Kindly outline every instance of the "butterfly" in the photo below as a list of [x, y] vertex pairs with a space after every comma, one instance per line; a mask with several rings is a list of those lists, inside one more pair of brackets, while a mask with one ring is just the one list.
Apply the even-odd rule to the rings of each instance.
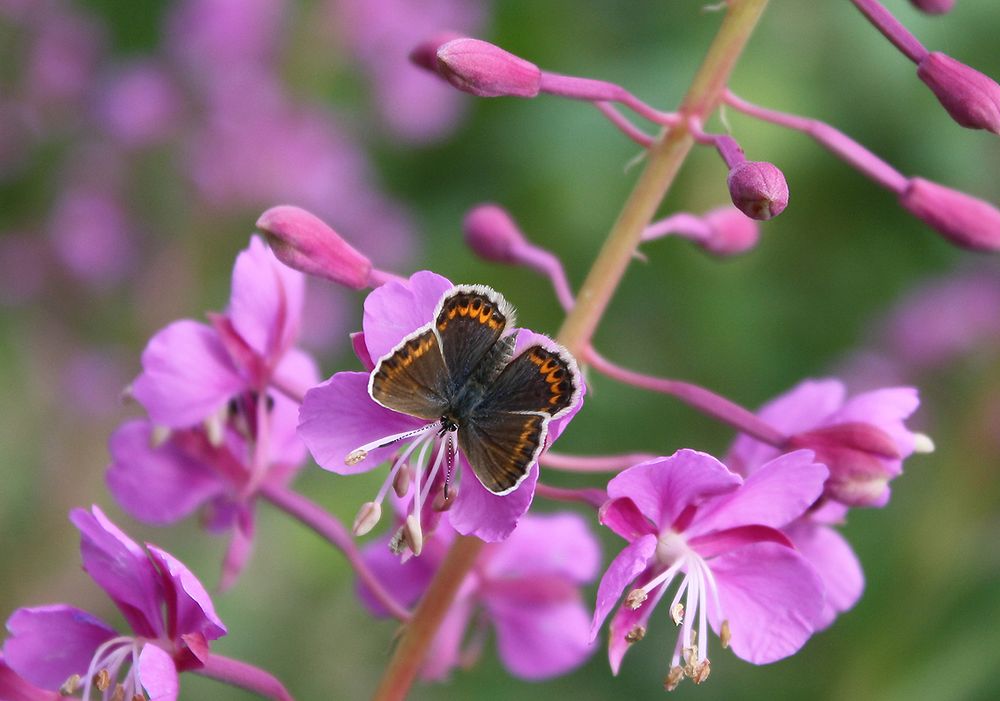
[[543, 448], [550, 420], [565, 415], [577, 402], [581, 389], [580, 374], [573, 356], [556, 343], [531, 345], [514, 357], [516, 334], [507, 333], [515, 322], [515, 310], [500, 293], [485, 285], [459, 285], [446, 291], [437, 305], [433, 321], [409, 334], [377, 363], [370, 376], [368, 391], [373, 400], [386, 408], [440, 424], [439, 435], [457, 431], [458, 444], [479, 481], [495, 495], [509, 494], [520, 485]]

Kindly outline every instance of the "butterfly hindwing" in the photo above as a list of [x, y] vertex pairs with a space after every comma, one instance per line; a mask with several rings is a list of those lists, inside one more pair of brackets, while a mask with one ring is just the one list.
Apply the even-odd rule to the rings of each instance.
[[526, 476], [531, 465], [535, 461], [546, 434], [548, 417], [541, 414], [522, 414], [506, 412], [495, 412], [476, 421], [469, 422], [458, 431], [459, 446], [467, 458], [477, 478], [490, 491], [499, 495], [507, 494], [515, 489]]
[[552, 416], [559, 415], [574, 404], [580, 390], [579, 372], [571, 356], [560, 348], [549, 348], [538, 344], [529, 347], [508, 363], [489, 387], [486, 394], [475, 414], [487, 414], [491, 412], [539, 412]]
[[439, 419], [448, 406], [448, 377], [437, 336], [432, 327], [423, 327], [406, 338], [388, 354], [381, 359], [372, 373], [369, 386], [370, 395], [376, 402], [390, 409], [428, 420]]
[[441, 300], [435, 322], [435, 327], [442, 345], [442, 352], [450, 386], [454, 395], [466, 384], [494, 348], [506, 329], [513, 321], [513, 309], [500, 294], [486, 286], [457, 286]]

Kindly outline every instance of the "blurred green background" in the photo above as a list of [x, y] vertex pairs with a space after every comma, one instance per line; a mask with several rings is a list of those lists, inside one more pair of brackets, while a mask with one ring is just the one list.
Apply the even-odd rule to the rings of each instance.
[[[597, 334], [595, 345], [608, 358], [635, 369], [696, 382], [753, 408], [801, 380], [832, 372], [879, 336], [881, 319], [907, 292], [931, 278], [976, 265], [997, 273], [996, 259], [959, 252], [897, 206], [893, 198], [800, 135], [731, 115], [731, 126], [751, 160], [771, 160], [784, 170], [792, 197], [786, 213], [763, 226], [760, 246], [736, 260], [718, 261], [682, 241], [652, 242], [628, 272]], [[855, 510], [845, 530], [865, 568], [868, 584], [862, 601], [790, 660], [757, 669], [712, 645], [713, 676], [701, 689], [685, 683], [675, 693], [681, 698], [1000, 699], [1000, 338], [991, 338], [931, 369], [904, 378], [920, 387], [924, 404], [913, 424], [934, 437], [936, 453], [909, 459], [886, 510]], [[118, 358], [126, 382], [137, 372], [144, 342], [165, 322], [225, 306], [233, 255], [245, 245], [257, 214], [270, 203], [162, 226], [134, 263], [136, 283], [98, 290], [62, 279], [28, 303], [4, 306], [0, 328], [0, 485], [0, 616], [22, 606], [65, 600], [117, 621], [111, 605], [80, 569], [76, 534], [65, 515], [72, 506], [98, 503], [134, 536], [162, 544], [213, 586], [225, 544], [189, 522], [167, 529], [146, 528], [123, 515], [104, 488], [107, 436], [135, 406], [81, 412], [58, 370], [70, 345], [89, 343]], [[280, 70], [290, 86], [336, 108], [351, 124], [350, 134], [372, 159], [374, 179], [412, 214], [418, 250], [398, 271], [432, 268], [458, 282], [489, 283], [509, 296], [525, 326], [555, 334], [562, 317], [544, 279], [477, 260], [461, 243], [461, 217], [475, 203], [494, 200], [510, 209], [530, 238], [560, 255], [574, 284], [580, 283], [634, 181], [636, 148], [586, 105], [552, 98], [467, 100], [468, 113], [451, 136], [431, 145], [405, 145], [374, 125], [366, 85], [342, 65], [342, 47], [314, 39], [307, 21], [317, 2], [287, 5], [288, 47]], [[1000, 140], [955, 126], [914, 74], [914, 69], [848, 4], [773, 0], [731, 82], [735, 91], [754, 102], [831, 122], [903, 170], [1000, 202]], [[262, 506], [255, 555], [237, 587], [214, 601], [231, 632], [215, 648], [273, 671], [299, 699], [357, 699], [370, 695], [390, 654], [394, 624], [370, 619], [353, 594], [352, 576], [341, 557], [282, 515]], [[722, 17], [691, 1], [610, 3], [587, 0], [501, 0], [486, 7], [483, 36], [551, 70], [615, 81], [657, 106], [676, 106]], [[684, 446], [724, 454], [733, 432], [677, 402], [592, 377], [587, 405], [559, 442], [561, 452], [673, 451]], [[476, 668], [457, 671], [448, 685], [420, 685], [413, 699], [658, 698], [675, 637], [665, 612], [657, 612], [646, 639], [629, 653], [619, 678], [611, 678], [603, 648], [578, 672], [537, 685], [508, 677], [489, 646]], [[1000, 6], [986, 0], [959, 0], [952, 14], [930, 19], [900, 0], [885, 3], [928, 45], [1000, 77]], [[158, 51], [166, 3], [97, 0], [75, 4], [105, 26], [112, 54], [133, 57]], [[65, 144], [55, 143], [28, 154], [29, 166], [0, 183], [0, 231], [24, 227], [47, 212], [54, 158]], [[707, 210], [726, 201], [725, 170], [714, 153], [701, 149], [686, 164], [660, 212]], [[310, 466], [297, 486], [346, 521], [378, 487], [380, 474], [341, 479]], [[169, 218], [184, 196], [157, 153], [142, 171], [152, 186], [128, 207], [142, 218]], [[182, 698], [250, 699], [250, 695], [186, 674]], [[362, 296], [324, 288], [338, 303], [338, 331], [358, 328]], [[321, 347], [323, 374], [353, 366], [345, 336]], [[595, 484], [597, 480], [542, 474], [552, 484]], [[602, 532], [608, 562], [622, 543]], [[327, 60], [342, 66], [328, 75], [316, 72]], [[344, 231], [363, 248], [367, 232]]]

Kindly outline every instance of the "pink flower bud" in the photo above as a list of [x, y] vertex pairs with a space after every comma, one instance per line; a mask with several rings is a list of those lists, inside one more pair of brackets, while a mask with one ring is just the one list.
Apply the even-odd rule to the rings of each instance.
[[917, 75], [934, 93], [942, 105], [957, 123], [967, 128], [987, 130], [1000, 135], [1000, 86], [994, 80], [980, 72], [940, 52], [933, 52], [926, 55], [918, 64]]
[[502, 207], [492, 204], [485, 204], [474, 207], [466, 216], [463, 223], [465, 239], [470, 248], [483, 259], [503, 263], [517, 263], [521, 259], [513, 253], [515, 248], [528, 244], [513, 218]]
[[446, 43], [437, 50], [438, 72], [459, 89], [481, 97], [514, 96], [527, 98], [536, 96], [540, 91], [541, 71], [537, 66], [488, 42], [470, 38], [460, 38]]
[[788, 448], [805, 448], [815, 451], [816, 461], [827, 465], [829, 476], [823, 490], [826, 496], [849, 506], [883, 506], [889, 498], [888, 482], [900, 472], [898, 462], [901, 456], [893, 439], [885, 432], [871, 424], [858, 422], [838, 424], [795, 435], [788, 442]]
[[734, 207], [727, 206], [718, 208], [706, 213], [703, 218], [709, 229], [709, 236], [699, 243], [705, 250], [720, 256], [736, 255], [747, 251], [755, 246], [759, 238], [759, 226], [756, 221], [748, 217]]
[[918, 9], [928, 14], [943, 14], [949, 12], [954, 6], [956, 0], [911, 0], [911, 3]]
[[436, 74], [438, 69], [437, 56], [437, 51], [445, 44], [451, 41], [462, 38], [464, 36], [454, 32], [446, 31], [437, 34], [426, 40], [420, 43], [411, 50], [409, 58], [412, 63]]
[[747, 161], [735, 166], [729, 173], [727, 183], [733, 203], [742, 213], [755, 220], [768, 220], [778, 215], [786, 208], [789, 197], [788, 187], [782, 172], [774, 165], [768, 162], [755, 162]]
[[270, 209], [263, 213], [256, 223], [257, 228], [266, 236], [276, 257], [284, 264], [302, 272], [324, 278], [353, 289], [362, 289], [368, 286], [371, 262], [339, 236], [335, 231], [314, 215], [298, 207], [282, 205]]
[[1000, 250], [1000, 211], [988, 202], [934, 182], [919, 178], [911, 178], [900, 196], [900, 203], [906, 209], [943, 235], [956, 245], [973, 250], [992, 251]]

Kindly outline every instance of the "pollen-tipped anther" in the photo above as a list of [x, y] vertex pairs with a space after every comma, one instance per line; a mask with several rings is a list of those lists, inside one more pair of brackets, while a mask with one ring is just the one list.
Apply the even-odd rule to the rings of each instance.
[[357, 536], [362, 536], [370, 532], [379, 521], [381, 517], [382, 510], [380, 504], [376, 502], [366, 502], [360, 508], [355, 518], [353, 525], [353, 533]]
[[682, 603], [676, 602], [670, 609], [670, 616], [675, 625], [678, 626], [684, 621], [684, 607]]
[[421, 554], [423, 542], [423, 536], [418, 514], [411, 513], [407, 517], [403, 528], [404, 538], [412, 553], [416, 556]]
[[627, 607], [633, 610], [637, 609], [648, 599], [648, 593], [641, 589], [634, 589], [629, 592], [625, 599], [625, 603]]
[[727, 649], [731, 638], [731, 634], [730, 625], [728, 620], [723, 620], [722, 622], [719, 636], [723, 649]]
[[642, 640], [645, 636], [646, 632], [646, 628], [642, 626], [636, 625], [625, 634], [624, 638], [627, 643], [633, 644]]
[[109, 670], [105, 668], [95, 673], [92, 680], [95, 687], [102, 692], [107, 690], [110, 686], [111, 678]]
[[368, 452], [363, 449], [359, 448], [352, 451], [345, 457], [344, 461], [346, 465], [351, 466], [355, 465], [366, 459]]
[[669, 692], [674, 691], [684, 678], [684, 670], [679, 666], [673, 666], [664, 679], [663, 684], [665, 690]]

